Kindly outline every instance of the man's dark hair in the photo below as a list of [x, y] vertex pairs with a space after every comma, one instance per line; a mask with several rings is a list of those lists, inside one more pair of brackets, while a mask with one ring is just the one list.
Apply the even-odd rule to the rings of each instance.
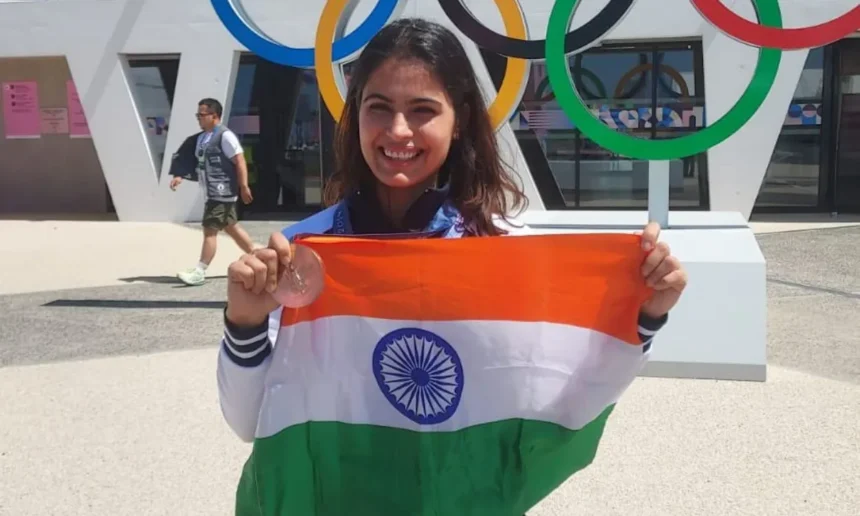
[[197, 104], [200, 106], [206, 106], [209, 111], [216, 114], [221, 119], [223, 110], [221, 103], [217, 100], [212, 98], [204, 98]]

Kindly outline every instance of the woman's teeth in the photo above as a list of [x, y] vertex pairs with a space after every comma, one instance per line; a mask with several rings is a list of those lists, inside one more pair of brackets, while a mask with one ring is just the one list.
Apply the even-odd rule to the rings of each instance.
[[406, 152], [402, 151], [393, 151], [386, 149], [382, 149], [385, 156], [391, 159], [402, 160], [410, 160], [414, 158], [418, 155], [417, 151]]

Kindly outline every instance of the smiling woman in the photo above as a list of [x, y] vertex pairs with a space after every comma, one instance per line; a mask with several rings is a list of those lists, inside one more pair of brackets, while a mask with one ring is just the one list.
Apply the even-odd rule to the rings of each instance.
[[455, 112], [442, 84], [420, 60], [393, 58], [383, 63], [369, 79], [363, 91], [359, 113], [359, 134], [362, 153], [374, 175], [383, 186], [381, 194], [391, 196], [412, 185], [435, 186], [437, 173], [447, 156], [455, 125]]
[[381, 31], [368, 45], [351, 71], [350, 83], [336, 136], [336, 171], [326, 187], [326, 202], [332, 204], [351, 196], [376, 197], [394, 226], [401, 225], [407, 209], [430, 188], [446, 188], [453, 205], [477, 234], [497, 235], [500, 230], [493, 221], [493, 217], [505, 217], [525, 205], [525, 198], [500, 160], [495, 132], [475, 74], [464, 72], [473, 69], [464, 48], [454, 34], [439, 25], [416, 19], [395, 21]]
[[[640, 236], [626, 235], [616, 243], [551, 236], [544, 239], [567, 247], [544, 246], [539, 238], [525, 239], [531, 228], [516, 219], [525, 197], [502, 162], [494, 128], [476, 74], [456, 34], [436, 22], [415, 18], [394, 21], [374, 36], [355, 63], [336, 137], [336, 173], [328, 185], [327, 209], [271, 235], [268, 246], [243, 255], [229, 266], [224, 338], [219, 356], [219, 390], [224, 418], [241, 439], [256, 442], [237, 489], [236, 515], [257, 516], [286, 510], [302, 514], [472, 514], [521, 515], [566, 478], [590, 464], [607, 414], [605, 399], [614, 402], [644, 364], [652, 341], [686, 286], [686, 273], [659, 236], [659, 225], [649, 223]], [[301, 247], [317, 253], [317, 270], [326, 269], [319, 299], [297, 310], [277, 299], [287, 269], [302, 268]], [[603, 338], [555, 335], [551, 326], [564, 323], [581, 310], [608, 324], [605, 328], [578, 318], [581, 327], [621, 335], [618, 345], [594, 344]], [[559, 343], [576, 366], [536, 361], [524, 357], [550, 357]], [[512, 281], [499, 281], [515, 262], [547, 265], [527, 268], [542, 278], [517, 273]], [[618, 270], [588, 267], [581, 254], [591, 252]], [[465, 326], [462, 335], [434, 328], [442, 320]], [[505, 321], [531, 321], [519, 336]], [[339, 436], [326, 438], [312, 421], [323, 422]], [[461, 424], [455, 412], [476, 395]], [[316, 384], [333, 386], [338, 395], [317, 394]], [[502, 311], [468, 312], [496, 301]], [[569, 421], [547, 419], [554, 405]], [[402, 416], [398, 418], [374, 389], [372, 382]], [[368, 268], [344, 268], [347, 257]], [[343, 482], [346, 473], [369, 482]], [[618, 300], [601, 299], [604, 290], [618, 296]], [[504, 295], [509, 292], [528, 292], [525, 297]], [[335, 303], [338, 291], [351, 293]], [[569, 260], [565, 264], [551, 265], [553, 259]], [[354, 374], [357, 384], [342, 383]], [[487, 402], [495, 394], [502, 403]]]

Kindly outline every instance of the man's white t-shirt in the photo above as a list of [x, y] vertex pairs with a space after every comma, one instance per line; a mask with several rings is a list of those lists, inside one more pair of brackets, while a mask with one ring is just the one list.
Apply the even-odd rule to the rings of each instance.
[[[209, 131], [200, 134], [197, 139], [195, 153], [198, 159], [199, 183], [203, 190], [204, 198], [208, 199], [208, 195], [206, 185], [205, 167], [203, 165], [203, 149], [209, 142], [213, 136], [213, 132]], [[243, 148], [236, 135], [231, 130], [224, 130], [221, 140], [221, 151], [230, 159], [243, 152]]]

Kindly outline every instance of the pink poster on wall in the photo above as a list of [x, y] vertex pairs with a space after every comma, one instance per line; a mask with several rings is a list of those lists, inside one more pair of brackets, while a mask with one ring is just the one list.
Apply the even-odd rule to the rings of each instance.
[[82, 138], [91, 137], [90, 132], [84, 111], [75, 85], [73, 80], [67, 80], [67, 99], [69, 122], [69, 133], [71, 138]]
[[41, 120], [38, 97], [38, 86], [36, 81], [15, 81], [2, 83], [3, 95], [3, 116], [6, 139], [25, 139], [41, 137]]

